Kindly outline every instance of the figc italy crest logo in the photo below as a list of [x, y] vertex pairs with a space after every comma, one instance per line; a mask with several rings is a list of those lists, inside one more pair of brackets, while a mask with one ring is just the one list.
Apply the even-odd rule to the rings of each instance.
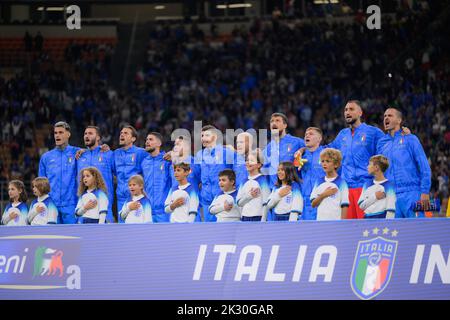
[[398, 230], [389, 230], [386, 226], [383, 230], [376, 227], [371, 230], [364, 230], [363, 237], [368, 238], [372, 234], [372, 239], [363, 240], [358, 243], [350, 281], [352, 290], [360, 299], [367, 300], [374, 298], [383, 292], [388, 285], [392, 274], [398, 245], [398, 241], [386, 239], [389, 237], [396, 238]]

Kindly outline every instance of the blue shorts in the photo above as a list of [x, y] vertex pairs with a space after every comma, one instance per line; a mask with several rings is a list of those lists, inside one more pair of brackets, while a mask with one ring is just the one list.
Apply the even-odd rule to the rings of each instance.
[[418, 212], [418, 216], [412, 209], [412, 207], [416, 201], [420, 200], [421, 195], [420, 191], [412, 191], [410, 192], [396, 193], [396, 209], [395, 218], [409, 218], [424, 217], [424, 211]]
[[241, 219], [241, 221], [246, 222], [257, 221], [261, 221], [262, 217], [263, 216], [258, 216], [250, 217], [242, 216]]
[[274, 221], [289, 221], [290, 213], [286, 213], [288, 214], [274, 214]]
[[82, 223], [83, 224], [97, 224], [99, 223], [99, 219], [85, 218], [83, 218]]
[[364, 219], [385, 219], [386, 217], [386, 212], [383, 213], [371, 215], [364, 215]]

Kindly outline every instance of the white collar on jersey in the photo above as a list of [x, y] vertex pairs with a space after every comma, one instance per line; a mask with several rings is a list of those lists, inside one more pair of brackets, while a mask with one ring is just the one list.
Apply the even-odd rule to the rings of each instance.
[[188, 183], [182, 186], [178, 185], [178, 189], [184, 190], [185, 189], [189, 186], [190, 186], [190, 185], [189, 181]]
[[132, 201], [137, 201], [143, 198], [145, 196], [143, 194], [136, 196], [132, 196]]
[[236, 191], [236, 189], [231, 190], [233, 191], [224, 192], [226, 191], [222, 192], [225, 194], [229, 194], [228, 195]]
[[46, 194], [45, 195], [37, 197], [37, 201], [40, 202], [41, 202], [47, 199], [49, 196], [50, 195]]
[[326, 176], [324, 177], [325, 181], [330, 182], [332, 182], [338, 178], [340, 176], [337, 176], [333, 178], [327, 178]]
[[254, 176], [248, 176], [249, 181], [250, 180], [253, 180], [257, 178], [263, 174], [260, 173]]
[[386, 179], [379, 181], [373, 180], [373, 183], [376, 184], [381, 184], [389, 180], [387, 179]]

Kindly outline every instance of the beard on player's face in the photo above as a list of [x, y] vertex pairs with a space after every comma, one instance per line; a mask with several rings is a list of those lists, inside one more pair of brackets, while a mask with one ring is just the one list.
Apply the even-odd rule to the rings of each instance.
[[346, 123], [349, 125], [353, 125], [358, 119], [358, 117], [353, 116], [349, 115], [348, 114], [345, 118]]
[[96, 143], [96, 140], [92, 139], [85, 139], [85, 146], [89, 148], [93, 147]]

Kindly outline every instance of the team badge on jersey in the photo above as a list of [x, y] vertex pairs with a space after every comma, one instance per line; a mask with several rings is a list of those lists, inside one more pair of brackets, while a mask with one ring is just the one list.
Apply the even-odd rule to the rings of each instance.
[[291, 204], [292, 200], [292, 195], [287, 195], [286, 198], [286, 202], [287, 204]]
[[102, 156], [99, 156], [98, 161], [101, 162], [102, 162]]
[[132, 154], [131, 157], [131, 162], [134, 162], [135, 160], [135, 154]]
[[403, 138], [401, 138], [399, 142], [399, 144], [403, 144], [404, 142]]
[[161, 172], [164, 168], [164, 164], [161, 164], [160, 168]]
[[71, 163], [72, 161], [72, 157], [69, 157], [68, 162]]
[[292, 149], [292, 146], [293, 145], [289, 144], [287, 146], [287, 150], [289, 153]]
[[364, 133], [361, 137], [361, 142], [364, 142], [366, 140], [366, 136]]
[[[396, 237], [399, 231], [395, 230], [391, 231], [386, 227], [382, 229], [375, 228], [371, 230], [365, 230], [362, 235], [368, 238], [371, 234], [376, 237], [367, 240], [359, 241], [356, 253], [350, 281], [352, 290], [360, 299], [367, 300], [374, 298], [383, 292], [388, 285], [392, 274], [398, 243], [398, 241], [386, 239], [384, 236], [389, 236]], [[384, 235], [379, 237], [379, 234]]]

